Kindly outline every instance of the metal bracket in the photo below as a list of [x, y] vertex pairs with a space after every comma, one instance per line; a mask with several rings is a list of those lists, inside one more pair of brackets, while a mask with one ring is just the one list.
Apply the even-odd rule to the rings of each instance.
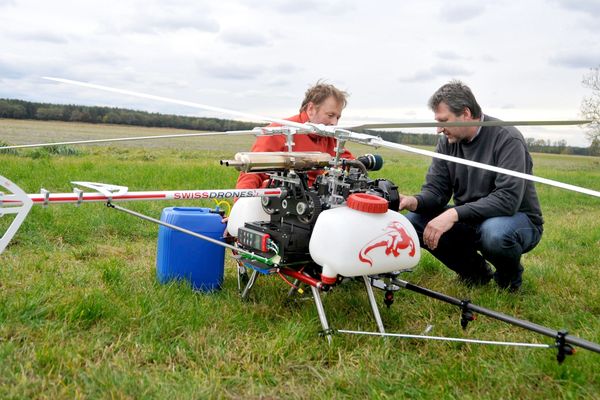
[[79, 207], [83, 201], [83, 192], [81, 189], [77, 188], [73, 188], [73, 192], [77, 195], [77, 202], [74, 206]]
[[385, 275], [372, 275], [368, 277], [371, 279], [371, 284], [374, 288], [386, 291], [397, 291], [401, 289], [401, 287], [394, 283], [390, 281], [391, 282], [386, 282], [384, 278], [385, 278]]
[[95, 190], [107, 198], [108, 203], [112, 202], [113, 197], [117, 197], [125, 195], [128, 191], [128, 187], [108, 184], [94, 182], [90, 182], [72, 181], [71, 184], [77, 185]]
[[286, 136], [286, 145], [289, 152], [293, 152], [293, 147], [295, 144], [293, 140], [293, 136], [301, 130], [293, 127], [277, 126], [279, 127], [267, 127], [259, 128], [262, 134], [270, 136], [277, 135], [281, 134]]
[[318, 335], [322, 337], [325, 336], [330, 337], [338, 332], [335, 330], [331, 328], [327, 328], [329, 329], [324, 329], [318, 332]]
[[294, 136], [297, 132], [297, 130], [292, 128], [291, 127], [286, 135], [286, 144], [289, 152], [291, 152], [293, 151], [293, 147], [295, 144], [294, 140]]
[[49, 200], [50, 192], [43, 188], [42, 189], [41, 187], [40, 192], [44, 197], [43, 204], [42, 204], [45, 209], [48, 206], [49, 202]]
[[556, 346], [558, 350], [557, 356], [557, 360], [560, 365], [564, 361], [567, 356], [575, 354], [575, 349], [570, 344], [566, 343], [566, 336], [568, 335], [568, 331], [564, 330], [560, 330], [562, 331], [558, 331], [556, 339]]
[[468, 323], [475, 320], [476, 318], [475, 314], [473, 312], [469, 307], [470, 301], [470, 299], [466, 299], [461, 301], [460, 305], [461, 309], [461, 318], [460, 323], [463, 330], [467, 328]]

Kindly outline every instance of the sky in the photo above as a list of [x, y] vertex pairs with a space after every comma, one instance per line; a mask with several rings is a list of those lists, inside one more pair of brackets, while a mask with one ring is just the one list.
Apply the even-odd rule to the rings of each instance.
[[[378, 1], [340, 0], [196, 0], [192, 1], [124, 0], [83, 1], [0, 0], [0, 97], [40, 102], [110, 106], [174, 114], [231, 118], [227, 115], [44, 81], [41, 76], [57, 76], [281, 119], [296, 114], [307, 88], [321, 79], [351, 93], [340, 123], [433, 121], [433, 114], [426, 105], [435, 89], [452, 79], [459, 79], [471, 87], [485, 113], [506, 120], [579, 119], [582, 99], [592, 93], [581, 84], [583, 76], [600, 63], [600, 0], [496, 0], [492, 2], [469, 0]], [[581, 127], [521, 127], [524, 136], [554, 141], [563, 140], [574, 146], [589, 146]]]

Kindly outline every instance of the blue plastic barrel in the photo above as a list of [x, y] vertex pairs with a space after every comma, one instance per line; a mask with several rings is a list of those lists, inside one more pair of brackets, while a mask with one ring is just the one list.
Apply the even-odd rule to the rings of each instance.
[[[159, 228], [156, 265], [157, 269], [157, 278], [160, 283], [166, 283], [172, 280], [186, 280], [190, 282], [194, 290], [207, 291], [212, 291], [220, 289], [223, 281], [224, 267], [224, 247], [161, 225]], [[208, 208], [184, 207], [169, 207], [162, 210], [161, 220], [171, 224], [214, 239], [221, 240], [224, 232], [225, 224], [221, 223], [222, 217]]]

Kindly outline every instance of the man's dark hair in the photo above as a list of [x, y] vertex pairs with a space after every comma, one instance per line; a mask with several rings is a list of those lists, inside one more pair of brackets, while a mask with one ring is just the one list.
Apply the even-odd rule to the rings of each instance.
[[334, 97], [337, 102], [342, 105], [342, 109], [346, 107], [349, 94], [346, 92], [338, 89], [332, 85], [319, 80], [316, 84], [309, 88], [306, 93], [300, 108], [300, 112], [305, 112], [310, 101], [317, 106], [319, 106], [330, 96]]
[[428, 102], [428, 105], [434, 112], [441, 102], [444, 102], [454, 114], [458, 116], [463, 114], [465, 108], [468, 108], [474, 118], [481, 118], [481, 108], [477, 102], [470, 88], [459, 80], [453, 80], [448, 83], [440, 87], [431, 97]]

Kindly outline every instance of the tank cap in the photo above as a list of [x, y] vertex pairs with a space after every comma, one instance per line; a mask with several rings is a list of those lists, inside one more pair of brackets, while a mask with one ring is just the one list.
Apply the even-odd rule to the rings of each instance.
[[377, 196], [364, 193], [356, 193], [349, 196], [347, 202], [347, 206], [355, 210], [364, 212], [369, 213], [386, 213], [388, 209], [388, 201], [382, 198]]

